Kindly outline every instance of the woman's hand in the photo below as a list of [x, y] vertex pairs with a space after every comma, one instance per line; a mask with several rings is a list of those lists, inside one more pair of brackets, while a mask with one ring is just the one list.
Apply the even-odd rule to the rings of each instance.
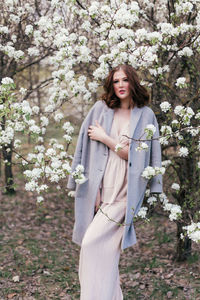
[[96, 126], [94, 125], [90, 125], [88, 130], [88, 134], [91, 140], [95, 140], [98, 141], [103, 142], [105, 138], [107, 135], [105, 131], [102, 126], [97, 122], [99, 121], [94, 121], [96, 122]]

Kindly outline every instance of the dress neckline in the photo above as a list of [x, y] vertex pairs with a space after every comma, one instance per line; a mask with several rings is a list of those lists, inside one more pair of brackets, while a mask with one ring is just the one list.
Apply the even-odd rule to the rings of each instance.
[[118, 136], [122, 135], [123, 131], [125, 131], [126, 128], [130, 125], [130, 121], [128, 121], [122, 128], [121, 127], [119, 132], [118, 129], [115, 123], [116, 123], [116, 119], [114, 119], [113, 122], [114, 124], [113, 125], [115, 129]]

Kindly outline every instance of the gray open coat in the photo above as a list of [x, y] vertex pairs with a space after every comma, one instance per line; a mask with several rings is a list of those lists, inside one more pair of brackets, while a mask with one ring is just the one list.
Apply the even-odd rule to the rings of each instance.
[[[88, 127], [95, 124], [95, 119], [99, 122], [109, 136], [111, 129], [114, 114], [114, 110], [107, 107], [104, 101], [99, 100], [93, 106], [82, 124], [79, 135], [72, 165], [73, 171], [78, 164], [82, 164], [85, 169], [85, 175], [88, 179], [84, 184], [76, 184], [72, 176], [69, 176], [67, 188], [76, 190], [75, 201], [75, 221], [72, 240], [80, 246], [83, 238], [83, 237], [89, 225], [93, 220], [95, 212], [95, 205], [97, 194], [105, 169], [108, 157], [108, 147], [100, 142], [92, 140], [88, 137]], [[131, 141], [129, 148], [128, 169], [127, 205], [126, 210], [125, 223], [130, 225], [124, 226], [123, 236], [121, 246], [122, 250], [136, 243], [136, 236], [133, 223], [133, 216], [136, 216], [142, 204], [148, 180], [145, 179], [140, 175], [147, 166], [161, 166], [161, 150], [159, 140], [146, 141], [149, 146], [148, 151], [136, 151], [139, 142]], [[149, 124], [153, 124], [156, 128], [154, 138], [159, 136], [159, 130], [157, 121], [154, 113], [149, 107], [145, 106], [141, 108], [135, 107], [131, 110], [130, 129], [130, 137], [137, 139], [141, 138], [145, 128]], [[150, 191], [153, 193], [162, 193], [162, 175], [157, 175], [150, 180]]]

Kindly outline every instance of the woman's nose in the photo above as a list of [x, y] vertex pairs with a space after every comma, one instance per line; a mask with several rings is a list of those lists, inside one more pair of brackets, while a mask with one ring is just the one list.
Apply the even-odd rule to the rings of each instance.
[[123, 81], [121, 79], [119, 82], [119, 86], [122, 87], [123, 85]]

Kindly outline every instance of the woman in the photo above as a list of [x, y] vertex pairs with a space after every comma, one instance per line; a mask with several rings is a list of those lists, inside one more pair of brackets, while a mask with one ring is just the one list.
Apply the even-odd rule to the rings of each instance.
[[[111, 71], [105, 82], [103, 100], [97, 101], [88, 114], [81, 127], [72, 166], [73, 170], [79, 163], [84, 166], [87, 179], [83, 184], [76, 184], [73, 178], [69, 176], [68, 188], [76, 189], [75, 206], [75, 223], [73, 233], [73, 241], [81, 246], [79, 266], [79, 277], [81, 288], [81, 300], [122, 300], [123, 296], [120, 285], [118, 265], [120, 256], [120, 251], [136, 243], [136, 237], [133, 224], [133, 216], [137, 215], [143, 200], [147, 182], [141, 175], [146, 166], [161, 166], [161, 154], [160, 145], [157, 139], [159, 132], [157, 121], [153, 112], [147, 105], [149, 101], [149, 96], [145, 88], [140, 85], [136, 71], [130, 65], [120, 65]], [[147, 141], [148, 151], [136, 151], [138, 140], [144, 134], [144, 130], [148, 124], [153, 124], [156, 128], [153, 140]], [[162, 193], [162, 175], [157, 175], [150, 182], [150, 193]], [[115, 149], [118, 144], [122, 145], [116, 153]], [[126, 226], [119, 226], [118, 223], [124, 223]], [[128, 140], [127, 136], [133, 138]]]

